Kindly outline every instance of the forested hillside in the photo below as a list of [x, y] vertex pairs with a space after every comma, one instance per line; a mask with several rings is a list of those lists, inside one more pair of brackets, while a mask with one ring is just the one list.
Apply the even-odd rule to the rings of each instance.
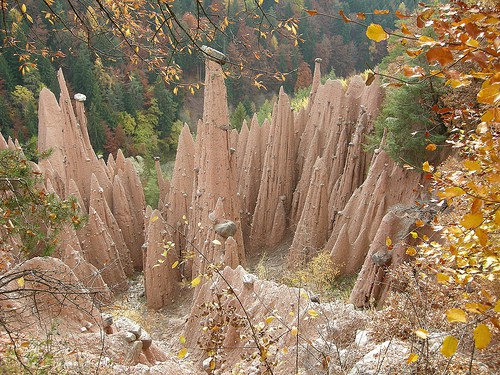
[[[135, 59], [123, 52], [123, 42], [103, 26], [108, 22], [94, 9], [100, 2], [78, 1], [44, 1], [28, 0], [1, 16], [3, 34], [0, 58], [0, 131], [7, 136], [12, 136], [24, 142], [37, 134], [37, 99], [41, 88], [47, 85], [57, 96], [56, 71], [61, 66], [70, 84], [71, 93], [85, 93], [89, 133], [94, 148], [105, 155], [122, 148], [127, 155], [162, 156], [172, 155], [183, 121], [194, 122], [198, 113], [197, 100], [184, 101], [187, 96], [197, 95], [204, 74], [200, 50], [188, 48], [182, 40], [170, 40], [175, 59], [152, 62], [154, 58], [139, 51]], [[232, 126], [239, 127], [244, 119], [261, 110], [261, 119], [270, 112], [273, 93], [281, 86], [289, 93], [310, 85], [312, 78], [311, 69], [317, 57], [323, 58], [323, 71], [331, 76], [344, 77], [377, 65], [386, 53], [386, 44], [373, 42], [366, 38], [362, 28], [346, 24], [338, 15], [341, 8], [346, 15], [365, 12], [367, 20], [374, 19], [388, 29], [393, 28], [394, 16], [377, 14], [376, 8], [405, 12], [405, 2], [409, 7], [412, 1], [379, 0], [376, 5], [358, 0], [335, 1], [317, 0], [299, 0], [287, 1], [211, 0], [199, 1], [177, 0], [171, 3], [171, 14], [177, 16], [179, 27], [194, 31], [201, 29], [200, 23], [221, 22], [213, 34], [200, 36], [195, 45], [207, 44], [223, 52], [229, 57], [227, 86], [230, 107], [233, 111]], [[255, 21], [258, 10], [265, 14], [269, 24], [281, 28], [273, 33]], [[171, 73], [163, 71], [171, 65], [178, 67], [173, 82], [165, 78]], [[313, 11], [322, 16], [312, 17]], [[260, 8], [250, 8], [258, 3]], [[151, 13], [150, 18], [158, 17]]]

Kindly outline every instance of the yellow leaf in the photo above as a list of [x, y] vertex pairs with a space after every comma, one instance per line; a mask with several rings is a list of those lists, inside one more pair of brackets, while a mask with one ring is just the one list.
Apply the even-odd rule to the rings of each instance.
[[199, 276], [197, 277], [191, 281], [191, 285], [192, 287], [196, 287], [201, 281], [201, 276]]
[[477, 161], [467, 160], [463, 162], [463, 163], [466, 169], [470, 170], [471, 171], [480, 171], [481, 169], [481, 164]]
[[466, 313], [461, 309], [457, 308], [453, 308], [446, 311], [447, 318], [449, 322], [467, 322], [467, 318]]
[[173, 90], [173, 94], [176, 95], [177, 95], [178, 91], [178, 87], [175, 87]]
[[450, 282], [451, 277], [449, 275], [442, 273], [437, 273], [436, 277], [436, 281], [439, 283], [441, 283], [445, 284]]
[[433, 38], [426, 36], [422, 36], [420, 37], [419, 38], [419, 44], [421, 45], [432, 46], [436, 44], [437, 43]]
[[293, 336], [297, 336], [298, 332], [298, 330], [296, 326], [293, 326], [291, 329], [291, 335]]
[[494, 311], [498, 313], [500, 313], [500, 299], [499, 299], [496, 304], [494, 308]]
[[490, 308], [491, 307], [483, 304], [475, 303], [468, 303], [465, 305], [465, 309], [470, 312], [478, 314], [482, 314]]
[[392, 241], [390, 237], [387, 236], [386, 239], [386, 246], [389, 247], [392, 245]]
[[272, 322], [275, 318], [274, 316], [270, 316], [265, 319], [265, 323], [268, 324]]
[[371, 23], [368, 27], [366, 31], [366, 36], [370, 39], [375, 41], [376, 42], [380, 42], [384, 40], [388, 39], [389, 36], [385, 31], [381, 25]]
[[481, 245], [482, 246], [486, 246], [488, 241], [488, 232], [480, 228], [475, 228], [474, 231], [476, 235], [478, 238], [479, 242]]
[[26, 13], [27, 9], [26, 5], [24, 4], [22, 4], [21, 7], [21, 11], [22, 13]]
[[466, 214], [460, 222], [461, 225], [467, 229], [469, 229], [477, 227], [482, 224], [483, 218], [482, 213], [478, 212], [480, 213], [472, 213]]
[[443, 343], [441, 347], [441, 352], [444, 356], [448, 358], [452, 356], [456, 351], [458, 346], [458, 339], [453, 336], [447, 336], [443, 341]]
[[414, 331], [415, 335], [423, 339], [427, 339], [428, 337], [429, 332], [427, 330], [423, 329], [418, 329]]
[[182, 344], [184, 344], [186, 341], [186, 339], [182, 334], [179, 338], [179, 342]]
[[438, 192], [437, 195], [441, 198], [448, 199], [465, 194], [465, 192], [462, 188], [458, 187], [448, 187], [442, 192]]
[[425, 172], [430, 173], [433, 171], [434, 167], [430, 165], [428, 161], [425, 161], [422, 166], [422, 170]]
[[24, 277], [19, 277], [17, 280], [17, 285], [18, 283], [19, 287], [23, 288], [25, 284], [25, 282]]
[[490, 104], [492, 105], [499, 101], [500, 97], [500, 83], [496, 83], [492, 84], [488, 81], [484, 81], [482, 87], [482, 88], [477, 95], [477, 102], [485, 104]]
[[283, 346], [282, 353], [286, 355], [287, 353], [288, 355], [288, 347], [285, 346], [284, 348]]
[[410, 233], [413, 239], [414, 237], [414, 239], [418, 238], [418, 233], [413, 231], [411, 232]]
[[171, 268], [172, 266], [172, 269], [176, 268], [178, 266], [179, 262], [180, 261], [176, 261], [172, 264]]
[[177, 356], [180, 360], [181, 359], [185, 357], [187, 353], [187, 349], [186, 348], [182, 348], [178, 353]]
[[156, 222], [154, 221], [158, 220], [158, 216], [155, 216], [151, 218], [150, 222]]
[[419, 354], [411, 353], [407, 359], [407, 363], [409, 364], [414, 362], [418, 360], [419, 356], [417, 355]]
[[407, 254], [411, 256], [415, 256], [417, 253], [416, 249], [413, 247], [408, 247], [406, 250], [406, 254]]
[[315, 318], [319, 317], [319, 315], [314, 309], [310, 309], [309, 311], [308, 309], [308, 313], [311, 317]]
[[488, 327], [484, 324], [478, 324], [476, 328], [474, 330], [474, 340], [475, 346], [477, 349], [481, 349], [486, 348], [489, 344], [491, 340], [491, 333]]
[[494, 220], [495, 224], [500, 225], [500, 210], [497, 210], [495, 213]]

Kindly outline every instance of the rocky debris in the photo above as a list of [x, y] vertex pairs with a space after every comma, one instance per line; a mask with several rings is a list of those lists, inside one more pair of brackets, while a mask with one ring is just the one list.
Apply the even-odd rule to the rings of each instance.
[[[260, 280], [239, 266], [234, 269], [227, 267], [222, 271], [222, 277], [214, 276], [211, 281], [202, 285], [197, 294], [185, 329], [186, 345], [196, 358], [200, 358], [198, 364], [200, 371], [214, 360], [218, 374], [228, 374], [239, 367], [249, 374], [254, 369], [257, 374], [265, 370], [265, 362], [261, 361], [262, 355], [256, 348], [250, 325], [254, 328], [258, 339], [273, 343], [267, 348], [269, 361], [276, 361], [277, 366], [272, 368], [274, 374], [289, 374], [291, 368], [295, 368], [295, 345], [297, 338], [296, 329], [300, 332], [299, 361], [302, 370], [308, 369], [306, 373], [319, 373], [322, 365], [318, 356], [311, 355], [312, 352], [319, 353], [313, 343], [317, 338], [325, 341], [324, 353], [328, 353], [336, 346], [340, 349], [353, 347], [357, 331], [363, 328], [368, 319], [367, 314], [355, 310], [353, 305], [347, 305], [341, 302], [321, 304], [311, 302], [306, 291], [277, 284], [273, 282]], [[221, 338], [217, 355], [206, 354], [210, 345]]]

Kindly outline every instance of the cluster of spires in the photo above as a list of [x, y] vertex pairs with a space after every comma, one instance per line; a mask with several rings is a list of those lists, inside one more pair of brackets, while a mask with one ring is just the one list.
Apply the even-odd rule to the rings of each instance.
[[[51, 155], [37, 166], [44, 175], [46, 190], [65, 198], [73, 194], [88, 217], [88, 224], [78, 232], [68, 228], [62, 235], [56, 255], [69, 265], [88, 288], [101, 288], [104, 295], [127, 289], [127, 278], [137, 271], [144, 271], [147, 305], [155, 310], [167, 306], [180, 292], [179, 282], [183, 279], [191, 280], [206, 272], [209, 264], [224, 264], [233, 268], [247, 263], [247, 259], [286, 242], [291, 243], [287, 256], [289, 268], [299, 267], [321, 250], [327, 250], [343, 275], [362, 270], [350, 300], [358, 306], [382, 298], [387, 288], [381, 283], [386, 269], [372, 260], [372, 255], [385, 249], [381, 239], [399, 233], [391, 207], [413, 203], [420, 177], [399, 167], [381, 150], [371, 153], [364, 151], [365, 135], [370, 133], [384, 94], [377, 81], [367, 87], [360, 76], [351, 77], [347, 88], [339, 81], [320, 82], [320, 61], [316, 61], [312, 90], [307, 107], [297, 112], [292, 111], [288, 95], [281, 89], [270, 120], [259, 124], [255, 115], [248, 125], [245, 121], [240, 132], [230, 129], [226, 90], [221, 66], [217, 62], [206, 60], [206, 70], [203, 119], [198, 122], [195, 141], [186, 124], [181, 132], [172, 180], [164, 180], [157, 160], [160, 200], [157, 208], [146, 207], [141, 182], [131, 162], [119, 150], [116, 160], [110, 155], [107, 162], [96, 156], [89, 142], [83, 101], [76, 101], [73, 107], [61, 70], [58, 75], [61, 92], [59, 102], [46, 87], [40, 92], [39, 112], [39, 151], [52, 150]], [[5, 141], [0, 134], [0, 149], [18, 146], [11, 140]], [[232, 229], [229, 234], [216, 229], [228, 224]], [[405, 257], [391, 254], [393, 263]]]

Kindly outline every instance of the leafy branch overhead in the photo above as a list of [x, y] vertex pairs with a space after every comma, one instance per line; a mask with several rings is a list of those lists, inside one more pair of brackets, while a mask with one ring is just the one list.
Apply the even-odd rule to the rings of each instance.
[[[35, 55], [49, 56], [53, 59], [64, 58], [69, 51], [65, 47], [67, 34], [88, 46], [97, 57], [117, 61], [125, 57], [132, 65], [139, 65], [159, 74], [165, 82], [193, 90], [196, 85], [182, 82], [182, 70], [178, 61], [183, 56], [208, 56], [202, 45], [209, 45], [224, 51], [227, 44], [233, 51], [248, 50], [254, 54], [233, 53], [226, 74], [238, 76], [262, 74], [282, 80], [287, 73], [267, 69], [268, 62], [272, 55], [271, 44], [284, 43], [295, 45], [302, 40], [298, 30], [298, 20], [293, 16], [282, 16], [277, 12], [270, 12], [261, 0], [222, 3], [198, 1], [144, 1], [94, 0], [90, 1], [44, 0], [40, 2], [3, 1], [0, 11], [0, 34], [4, 44], [15, 49], [18, 56], [21, 72], [25, 74], [36, 67]], [[57, 32], [60, 49], [49, 48], [43, 37], [44, 33], [37, 32], [42, 27]], [[285, 7], [278, 1], [273, 1], [278, 10]]]

